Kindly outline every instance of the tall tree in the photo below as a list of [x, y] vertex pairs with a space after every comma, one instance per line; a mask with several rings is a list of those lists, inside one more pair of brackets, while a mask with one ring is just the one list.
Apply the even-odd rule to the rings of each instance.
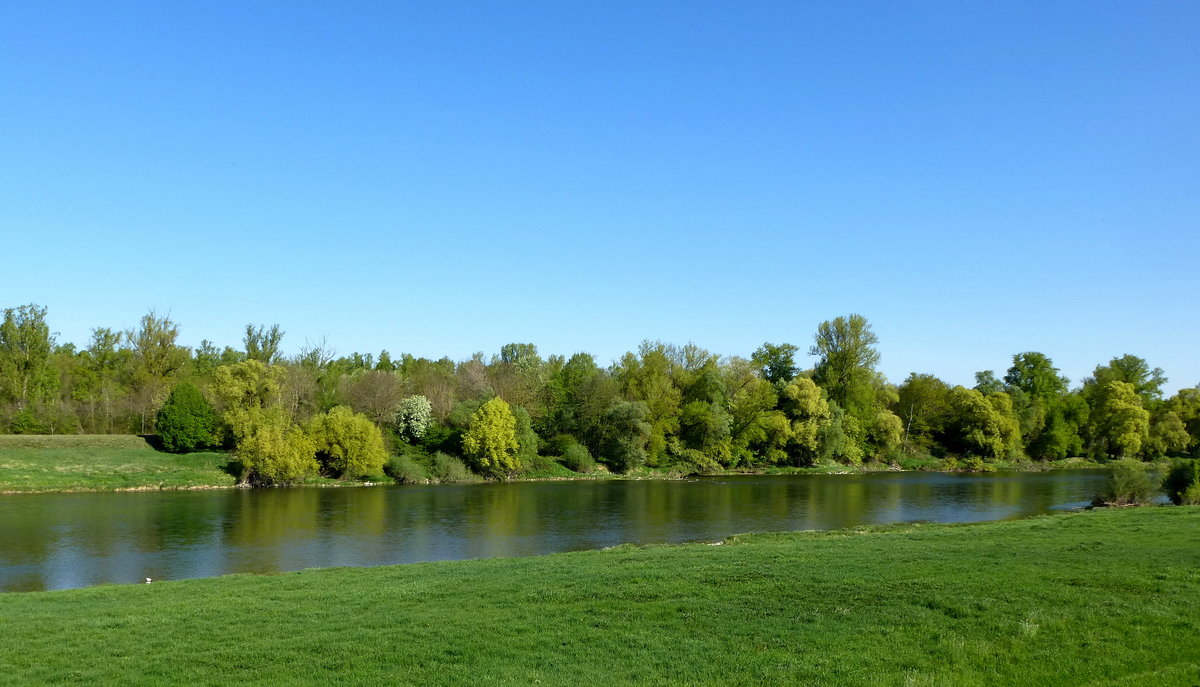
[[1092, 376], [1084, 381], [1085, 389], [1092, 392], [1103, 392], [1109, 382], [1118, 381], [1131, 384], [1135, 392], [1147, 407], [1162, 397], [1162, 387], [1167, 381], [1162, 368], [1151, 368], [1145, 359], [1129, 354], [1113, 359], [1106, 365], [1096, 366]]
[[262, 325], [247, 324], [243, 340], [247, 359], [257, 360], [266, 364], [274, 364], [279, 362], [281, 358], [280, 347], [281, 340], [284, 333], [278, 324], [273, 324], [269, 329]]
[[150, 431], [150, 422], [159, 404], [164, 400], [171, 382], [184, 368], [190, 358], [189, 350], [177, 344], [178, 325], [166, 316], [161, 317], [153, 311], [142, 317], [139, 328], [125, 332], [125, 337], [133, 352], [134, 362], [132, 385], [142, 433]]
[[1142, 405], [1142, 400], [1133, 384], [1121, 381], [1109, 381], [1100, 388], [1095, 397], [1096, 401], [1091, 414], [1091, 425], [1094, 448], [1099, 455], [1118, 458], [1137, 456], [1148, 436], [1149, 424], [1149, 413]]
[[462, 446], [464, 453], [480, 471], [498, 477], [504, 477], [521, 469], [517, 456], [519, 445], [517, 433], [517, 422], [509, 404], [499, 397], [495, 397], [482, 405], [472, 416], [469, 428], [462, 438]]
[[855, 415], [865, 415], [873, 412], [875, 403], [873, 386], [875, 365], [879, 362], [880, 356], [876, 348], [878, 339], [864, 316], [853, 313], [847, 317], [838, 317], [831, 321], [821, 322], [809, 354], [817, 357], [818, 361], [813, 374], [814, 381], [826, 390], [830, 400]]
[[31, 304], [5, 309], [3, 321], [0, 325], [0, 395], [16, 403], [17, 407], [21, 408], [31, 401], [37, 401], [47, 397], [57, 388], [57, 378], [49, 364], [54, 338], [45, 322], [46, 308]]
[[788, 343], [774, 344], [766, 342], [754, 352], [751, 359], [765, 379], [778, 387], [789, 382], [796, 376], [798, 369], [795, 363], [795, 355], [799, 350], [797, 346]]

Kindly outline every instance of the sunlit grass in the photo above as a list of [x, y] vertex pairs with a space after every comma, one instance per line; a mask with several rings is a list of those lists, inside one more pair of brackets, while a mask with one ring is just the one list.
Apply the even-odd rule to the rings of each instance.
[[522, 559], [495, 559], [362, 569], [337, 569], [0, 596], [0, 681], [15, 684], [414, 684], [597, 685], [634, 684], [995, 685], [1195, 685], [1200, 669], [1200, 507], [1156, 507], [1075, 513], [969, 526], [903, 525], [838, 531], [737, 536], [717, 546], [632, 547]]

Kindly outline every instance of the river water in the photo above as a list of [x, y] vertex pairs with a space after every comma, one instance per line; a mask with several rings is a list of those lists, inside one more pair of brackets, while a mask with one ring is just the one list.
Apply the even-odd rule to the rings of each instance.
[[574, 481], [468, 485], [0, 495], [0, 591], [42, 590], [213, 576], [239, 572], [268, 573], [315, 567], [365, 566], [498, 556], [521, 556], [600, 548], [626, 543], [716, 541], [736, 533], [783, 530], [827, 529], [905, 521], [960, 522], [1008, 519], [1082, 505], [1102, 489], [1105, 471], [1066, 470], [1053, 472], [972, 474], [916, 473], [713, 477], [682, 481]]

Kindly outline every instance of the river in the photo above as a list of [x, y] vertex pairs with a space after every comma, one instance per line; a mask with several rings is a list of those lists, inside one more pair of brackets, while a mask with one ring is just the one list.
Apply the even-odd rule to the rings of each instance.
[[52, 590], [96, 585], [217, 576], [232, 573], [270, 573], [316, 567], [364, 566], [501, 556], [524, 556], [634, 544], [716, 541], [736, 533], [782, 530], [831, 529], [870, 524], [911, 521], [962, 522], [1009, 519], [1085, 504], [1104, 485], [1105, 471], [1067, 470], [1048, 472], [972, 474], [920, 473], [710, 477], [683, 481], [613, 480], [430, 486], [0, 495], [0, 591]]

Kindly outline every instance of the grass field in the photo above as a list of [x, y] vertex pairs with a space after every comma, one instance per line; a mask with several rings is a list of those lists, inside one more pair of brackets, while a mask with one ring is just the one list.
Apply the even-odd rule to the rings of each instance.
[[156, 451], [141, 437], [124, 435], [0, 435], [0, 492], [103, 490], [142, 488], [184, 488], [233, 485], [236, 479], [222, 469], [230, 460], [229, 454], [212, 452], [177, 455]]
[[615, 684], [1024, 685], [1200, 685], [1200, 507], [1150, 507], [1100, 510], [968, 526], [910, 525], [833, 532], [745, 535], [712, 545], [617, 549], [521, 559], [495, 559], [363, 569], [334, 569], [66, 591], [0, 595], [0, 684], [228, 684], [611, 685]]

